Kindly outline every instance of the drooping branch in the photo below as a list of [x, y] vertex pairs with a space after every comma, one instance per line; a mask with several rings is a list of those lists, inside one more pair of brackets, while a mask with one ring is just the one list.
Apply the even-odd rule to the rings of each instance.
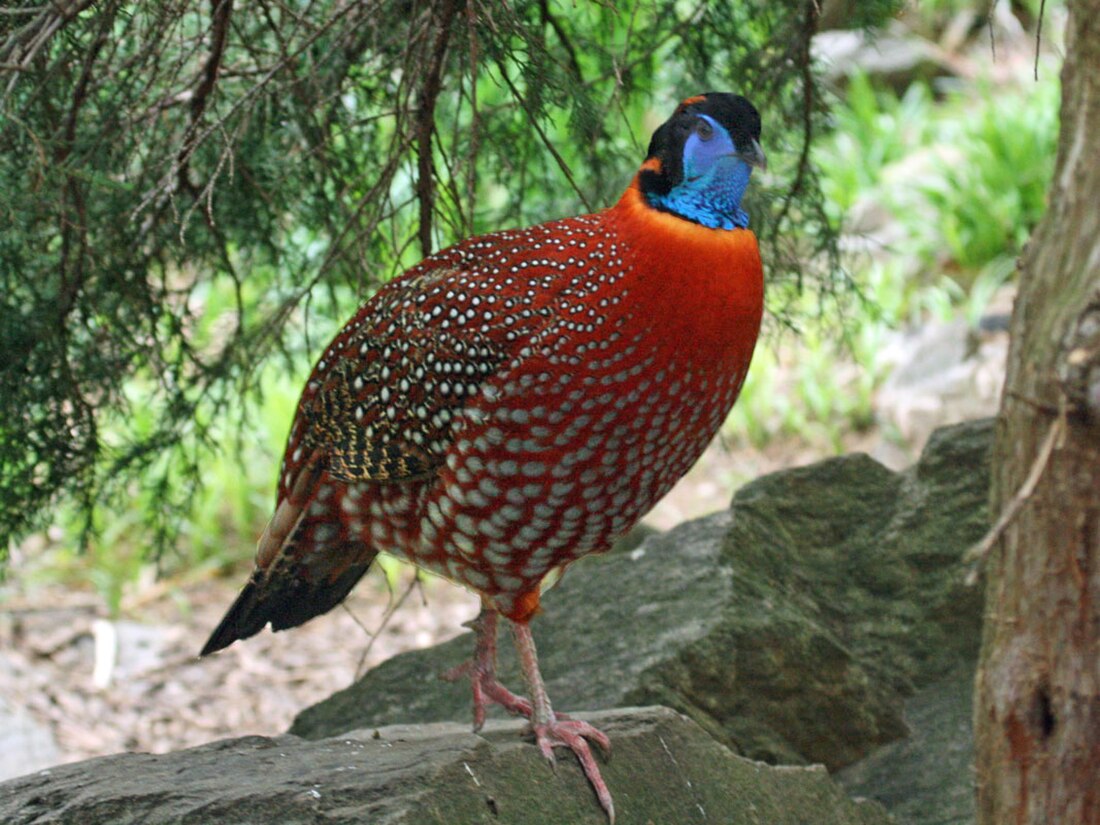
[[810, 157], [814, 134], [814, 115], [817, 104], [816, 97], [817, 87], [811, 56], [811, 47], [813, 36], [816, 32], [820, 9], [816, 0], [806, 0], [803, 7], [804, 19], [796, 49], [795, 61], [800, 77], [801, 107], [801, 137], [799, 154], [795, 169], [794, 179], [787, 188], [782, 207], [776, 219], [776, 226], [782, 227], [792, 205], [803, 191], [809, 173]]
[[548, 0], [539, 0], [539, 11], [544, 24], [548, 24], [553, 30], [566, 53], [569, 68], [571, 73], [575, 78], [577, 82], [582, 84], [585, 82], [584, 75], [579, 62], [576, 49], [571, 39], [560, 21], [550, 10]]
[[505, 83], [511, 93], [528, 116], [530, 124], [538, 136], [543, 147], [550, 153], [560, 170], [564, 175], [586, 211], [591, 212], [593, 208], [585, 192], [578, 184], [569, 165], [549, 137], [526, 98], [515, 85], [508, 73], [507, 67], [498, 62], [498, 68]]
[[417, 195], [419, 206], [419, 237], [422, 255], [429, 256], [433, 250], [433, 220], [435, 196], [435, 172], [432, 149], [432, 139], [435, 128], [435, 110], [441, 87], [441, 77], [456, 10], [456, 0], [443, 0], [437, 19], [436, 37], [430, 57], [430, 63], [420, 90], [417, 108], [417, 144], [418, 166]]
[[194, 190], [188, 178], [189, 160], [195, 149], [195, 143], [209, 99], [215, 87], [225, 51], [233, 7], [233, 0], [210, 0], [212, 8], [211, 42], [210, 51], [202, 70], [199, 83], [194, 92], [190, 102], [190, 115], [191, 123], [177, 157], [177, 169], [178, 185], [181, 192]]
[[0, 104], [10, 94], [21, 74], [29, 72], [37, 55], [62, 29], [84, 11], [94, 4], [96, 0], [75, 0], [67, 4], [63, 2], [50, 2], [27, 13], [38, 12], [31, 21], [13, 31], [0, 47], [0, 65], [11, 73], [4, 95], [0, 97]]

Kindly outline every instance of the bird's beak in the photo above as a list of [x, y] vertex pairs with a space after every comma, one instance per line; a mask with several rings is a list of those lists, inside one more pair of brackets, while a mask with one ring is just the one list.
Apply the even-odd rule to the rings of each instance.
[[767, 166], [766, 157], [761, 147], [757, 141], [753, 139], [750, 147], [746, 150], [739, 152], [740, 158], [751, 166], [757, 167], [766, 172]]

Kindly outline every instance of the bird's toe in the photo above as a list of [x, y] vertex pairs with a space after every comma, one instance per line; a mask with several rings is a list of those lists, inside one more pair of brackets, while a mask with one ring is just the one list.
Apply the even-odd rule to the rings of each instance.
[[611, 749], [610, 740], [604, 733], [587, 722], [555, 716], [553, 721], [532, 725], [532, 730], [539, 748], [544, 757], [553, 764], [554, 762], [553, 747], [567, 747], [575, 754], [601, 805], [607, 813], [609, 821], [613, 825], [615, 817], [612, 798], [587, 740], [594, 741], [609, 758]]

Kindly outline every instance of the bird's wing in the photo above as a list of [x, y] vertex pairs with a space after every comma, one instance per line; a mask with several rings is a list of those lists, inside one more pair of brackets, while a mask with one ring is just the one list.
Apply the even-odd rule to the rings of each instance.
[[506, 356], [491, 336], [476, 330], [453, 330], [440, 326], [445, 312], [433, 312], [446, 301], [418, 300], [454, 283], [466, 274], [459, 270], [439, 266], [392, 285], [361, 309], [323, 354], [303, 395], [287, 452], [284, 479], [287, 491], [298, 477], [302, 463], [318, 457], [328, 473], [343, 481], [399, 482], [428, 477], [444, 461], [451, 425], [469, 399], [478, 391], [480, 381], [497, 369]]
[[529, 251], [540, 239], [528, 237], [535, 230], [550, 236], [560, 224], [579, 223], [587, 228], [593, 217], [535, 227], [531, 230], [474, 238], [432, 256], [380, 291], [347, 323], [319, 360], [303, 394], [287, 448], [279, 489], [280, 502], [291, 492], [303, 469], [318, 459], [326, 472], [343, 481], [401, 482], [428, 477], [445, 461], [455, 424], [472, 413], [487, 382], [498, 383], [519, 368], [541, 336], [559, 320], [559, 303], [581, 275], [566, 272], [544, 252], [537, 256]]

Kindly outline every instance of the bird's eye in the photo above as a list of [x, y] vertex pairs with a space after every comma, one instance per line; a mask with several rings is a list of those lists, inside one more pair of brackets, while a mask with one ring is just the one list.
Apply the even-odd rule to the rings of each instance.
[[712, 126], [707, 120], [701, 118], [696, 122], [695, 129], [696, 135], [704, 142], [709, 141], [714, 135], [714, 130]]

